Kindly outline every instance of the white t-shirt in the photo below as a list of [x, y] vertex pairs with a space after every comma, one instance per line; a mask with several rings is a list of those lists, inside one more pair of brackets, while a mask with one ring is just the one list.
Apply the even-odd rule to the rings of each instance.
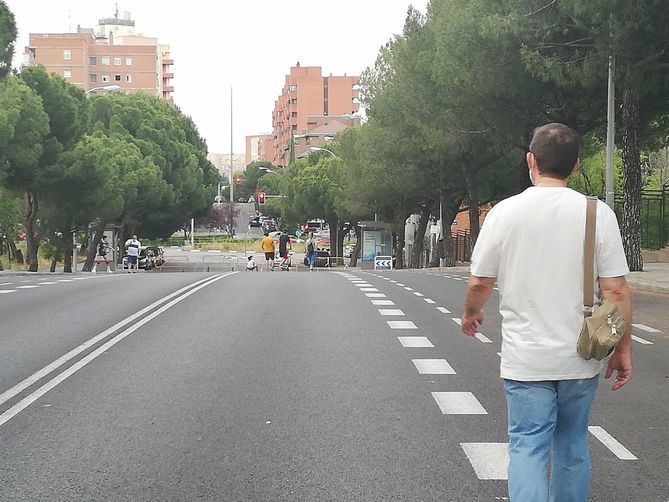
[[125, 244], [125, 245], [127, 249], [127, 255], [130, 256], [139, 256], [141, 247], [141, 242], [135, 239], [128, 239]]
[[[585, 361], [577, 354], [576, 347], [583, 320], [583, 276], [586, 197], [567, 187], [530, 187], [522, 193], [500, 202], [486, 216], [472, 256], [471, 275], [479, 277], [496, 277], [499, 287], [503, 337], [501, 367], [501, 378], [524, 381], [590, 378], [602, 371], [603, 361]], [[600, 200], [597, 207], [595, 259], [595, 277], [623, 277], [629, 272], [615, 213]], [[595, 294], [599, 295], [598, 284], [595, 280]]]

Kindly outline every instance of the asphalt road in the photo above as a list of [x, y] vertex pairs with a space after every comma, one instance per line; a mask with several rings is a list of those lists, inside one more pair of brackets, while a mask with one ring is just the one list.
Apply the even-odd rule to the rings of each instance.
[[[306, 273], [136, 273], [90, 278], [1, 276], [0, 301], [0, 501], [496, 501], [508, 497], [505, 480], [506, 410], [498, 373], [500, 343], [499, 318], [492, 300], [480, 338], [465, 338], [452, 318], [460, 317], [466, 280], [463, 274], [349, 271]], [[602, 380], [591, 419], [593, 468], [591, 501], [667, 502], [669, 494], [666, 471], [669, 339], [657, 320], [665, 320], [669, 297], [637, 294], [635, 298], [640, 328], [635, 328], [635, 377], [625, 389], [613, 394]]]

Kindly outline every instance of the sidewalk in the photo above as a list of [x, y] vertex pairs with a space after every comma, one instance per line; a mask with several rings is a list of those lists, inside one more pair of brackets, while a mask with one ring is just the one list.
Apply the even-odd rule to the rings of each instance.
[[[627, 281], [630, 287], [636, 289], [660, 293], [669, 293], [669, 263], [644, 263], [644, 272], [631, 272], [627, 277]], [[455, 272], [453, 273], [464, 272], [469, 273], [469, 266], [460, 266], [458, 267], [450, 267], [428, 268], [421, 270], [433, 270], [445, 272]]]

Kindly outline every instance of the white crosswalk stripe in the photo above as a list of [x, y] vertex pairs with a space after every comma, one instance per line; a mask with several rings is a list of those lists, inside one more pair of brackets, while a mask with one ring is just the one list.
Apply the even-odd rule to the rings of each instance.
[[417, 327], [414, 322], [410, 321], [387, 321], [387, 323], [391, 329], [417, 329]]
[[459, 443], [464, 451], [478, 478], [482, 480], [504, 480], [508, 479], [508, 467], [509, 463], [508, 448], [508, 443]]
[[403, 347], [408, 348], [434, 348], [434, 346], [431, 342], [427, 337], [417, 336], [411, 337], [397, 337]]
[[423, 300], [429, 304], [434, 304], [437, 303], [433, 300], [429, 298], [426, 298]]
[[438, 308], [436, 309], [445, 314], [450, 314], [451, 312], [447, 309], [444, 307], [436, 307]]
[[643, 324], [637, 323], [633, 323], [632, 326], [647, 332], [650, 333], [661, 333], [661, 331], [652, 327]]
[[588, 429], [590, 433], [594, 436], [621, 460], [638, 460], [638, 458], [633, 454], [612, 436], [600, 426], [589, 426]]
[[655, 344], [652, 342], [642, 338], [635, 335], [631, 335], [631, 338], [635, 341], [642, 344], [646, 345], [650, 345]]
[[488, 414], [485, 409], [471, 392], [432, 392], [432, 395], [443, 414]]
[[380, 299], [378, 300], [371, 300], [371, 301], [373, 305], [382, 306], [391, 306], [396, 304], [391, 300], [386, 300]]
[[420, 374], [456, 374], [455, 370], [450, 365], [445, 359], [412, 359], [413, 363]]
[[399, 309], [378, 309], [380, 315], [385, 316], [403, 316], [405, 315], [403, 311]]

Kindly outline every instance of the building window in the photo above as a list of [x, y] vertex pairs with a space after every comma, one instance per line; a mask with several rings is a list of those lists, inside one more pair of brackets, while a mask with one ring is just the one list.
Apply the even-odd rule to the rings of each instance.
[[115, 74], [114, 77], [114, 81], [117, 82], [121, 82], [121, 75], [119, 74]]
[[295, 131], [297, 131], [297, 125], [295, 124], [291, 126], [292, 128], [293, 133]]
[[114, 65], [119, 66], [122, 64], [122, 58], [120, 57], [115, 57], [114, 60]]
[[126, 83], [132, 83], [132, 75], [129, 75], [129, 74], [125, 76], [125, 79]]
[[132, 66], [132, 57], [127, 57], [126, 56], [125, 61], [126, 66]]
[[71, 51], [70, 49], [66, 49], [64, 50], [63, 51], [63, 59], [66, 60], [71, 60]]
[[89, 81], [92, 83], [96, 83], [97, 81], [97, 74], [90, 74], [89, 77]]
[[293, 91], [297, 91], [297, 85], [290, 85], [290, 86], [289, 90], [295, 92]]
[[89, 65], [94, 66], [97, 64], [97, 60], [96, 56], [89, 56]]
[[290, 100], [290, 103], [293, 104], [297, 104], [297, 98], [294, 98]]
[[70, 79], [72, 76], [71, 68], [64, 68], [63, 71], [63, 77], [66, 79]]
[[297, 112], [291, 112], [291, 116], [293, 117], [297, 117]]
[[110, 56], [102, 56], [101, 59], [101, 64], [104, 65], [108, 66], [110, 63]]
[[105, 83], [109, 83], [110, 82], [110, 78], [109, 75], [103, 74], [101, 77], [101, 82]]

